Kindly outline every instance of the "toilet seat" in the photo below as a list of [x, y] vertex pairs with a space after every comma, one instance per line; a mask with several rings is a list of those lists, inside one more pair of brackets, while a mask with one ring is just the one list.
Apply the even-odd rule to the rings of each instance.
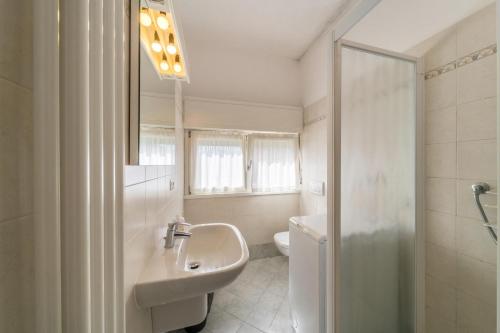
[[274, 241], [278, 249], [283, 255], [288, 256], [289, 254], [289, 233], [287, 230], [286, 232], [282, 232], [274, 234]]

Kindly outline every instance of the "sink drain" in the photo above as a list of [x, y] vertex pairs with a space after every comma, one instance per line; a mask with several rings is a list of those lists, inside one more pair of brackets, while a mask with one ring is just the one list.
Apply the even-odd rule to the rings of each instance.
[[200, 263], [196, 262], [191, 262], [193, 263], [189, 263], [188, 266], [190, 270], [195, 270], [199, 268], [200, 267]]

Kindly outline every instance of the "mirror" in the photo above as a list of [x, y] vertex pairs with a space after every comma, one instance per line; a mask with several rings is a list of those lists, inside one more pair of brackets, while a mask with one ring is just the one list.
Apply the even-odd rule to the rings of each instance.
[[176, 135], [176, 122], [179, 123], [180, 119], [176, 119], [175, 97], [176, 91], [176, 79], [187, 79], [187, 74], [179, 36], [173, 12], [169, 2], [156, 3], [145, 0], [131, 0], [130, 71], [130, 106], [129, 129], [129, 164], [142, 165], [167, 165], [171, 166], [176, 164]]
[[175, 80], [160, 80], [153, 67], [152, 63], [143, 48], [141, 47], [140, 54], [139, 75], [140, 79], [139, 92], [139, 165], [175, 165]]

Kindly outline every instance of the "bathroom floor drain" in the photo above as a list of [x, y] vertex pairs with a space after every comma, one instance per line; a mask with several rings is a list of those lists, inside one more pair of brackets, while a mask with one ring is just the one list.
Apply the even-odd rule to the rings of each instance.
[[188, 265], [189, 269], [194, 270], [199, 268], [200, 267], [200, 263], [194, 262], [193, 263], [189, 263]]

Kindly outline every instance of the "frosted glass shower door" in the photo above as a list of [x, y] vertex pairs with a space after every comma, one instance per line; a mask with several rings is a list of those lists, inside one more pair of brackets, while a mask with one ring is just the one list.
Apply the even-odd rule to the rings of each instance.
[[343, 42], [340, 45], [340, 91], [340, 122], [341, 126], [340, 157], [340, 263], [340, 293], [341, 333], [415, 333], [415, 230], [416, 100], [417, 78], [415, 61]]

